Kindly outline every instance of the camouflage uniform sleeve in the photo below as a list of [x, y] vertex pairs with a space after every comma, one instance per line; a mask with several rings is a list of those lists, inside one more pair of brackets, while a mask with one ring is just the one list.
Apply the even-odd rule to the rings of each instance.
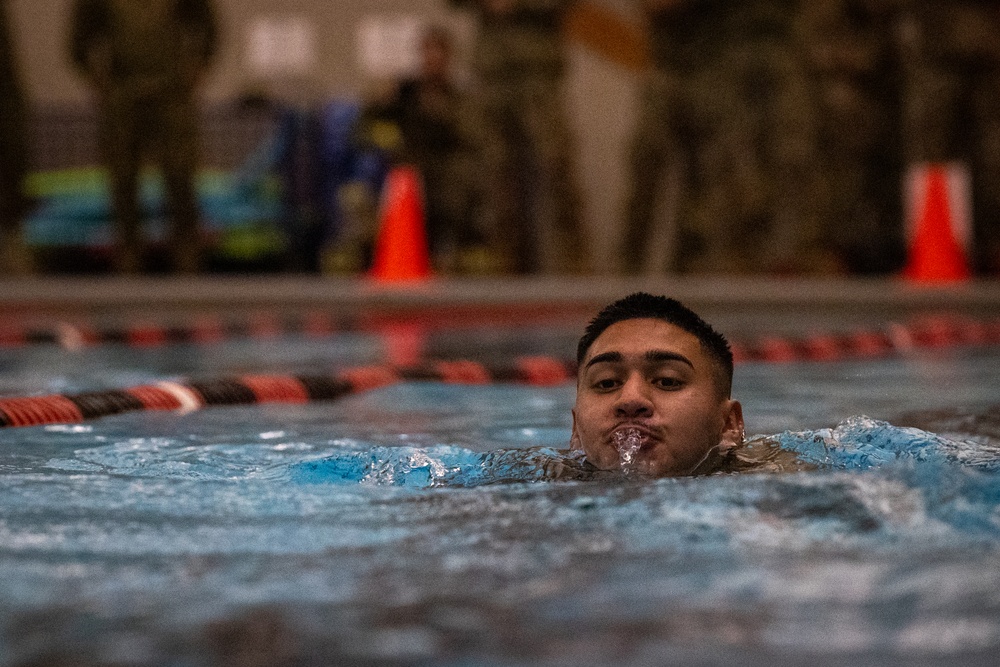
[[70, 30], [70, 54], [73, 64], [85, 73], [91, 74], [92, 65], [90, 58], [90, 50], [96, 42], [106, 37], [110, 26], [110, 19], [107, 6], [103, 0], [77, 0], [72, 10]]

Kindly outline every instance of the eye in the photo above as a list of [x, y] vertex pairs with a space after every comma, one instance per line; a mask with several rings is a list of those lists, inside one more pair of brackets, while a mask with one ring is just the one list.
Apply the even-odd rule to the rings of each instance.
[[619, 386], [619, 381], [615, 378], [599, 378], [591, 384], [592, 388], [599, 391], [607, 391], [612, 390]]
[[681, 388], [683, 386], [683, 382], [679, 379], [674, 377], [664, 377], [656, 377], [653, 381], [654, 386], [664, 389], [672, 390]]

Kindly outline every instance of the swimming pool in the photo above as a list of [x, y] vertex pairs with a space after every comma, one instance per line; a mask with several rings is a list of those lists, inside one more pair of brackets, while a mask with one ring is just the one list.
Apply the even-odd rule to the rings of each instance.
[[[5, 664], [449, 664], [546, 665], [615, 664], [994, 664], [1000, 638], [1000, 359], [996, 348], [917, 350], [876, 361], [745, 363], [738, 367], [734, 393], [744, 402], [749, 434], [772, 434], [821, 468], [815, 472], [640, 481], [631, 479], [532, 483], [537, 467], [519, 467], [496, 451], [534, 447], [542, 458], [568, 441], [573, 386], [463, 385], [410, 381], [324, 403], [213, 408], [190, 413], [134, 412], [87, 422], [0, 430], [0, 663]], [[138, 349], [112, 345], [72, 352], [46, 345], [6, 351], [0, 369], [0, 394], [71, 393], [198, 375], [311, 371], [372, 362], [385, 356], [382, 338], [347, 331], [324, 339], [291, 338]], [[424, 343], [427, 355], [465, 358], [472, 352], [564, 355], [574, 346], [576, 327], [524, 327], [436, 332]]]

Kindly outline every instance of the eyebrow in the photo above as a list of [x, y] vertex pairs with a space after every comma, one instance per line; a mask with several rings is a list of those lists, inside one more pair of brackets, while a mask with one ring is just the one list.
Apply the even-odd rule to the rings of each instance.
[[[686, 357], [678, 353], [664, 350], [648, 350], [643, 355], [644, 360], [648, 362], [659, 363], [674, 361], [679, 361], [693, 368], [693, 363]], [[584, 367], [586, 369], [598, 363], [620, 363], [625, 359], [620, 352], [610, 351], [596, 355], [587, 362]]]

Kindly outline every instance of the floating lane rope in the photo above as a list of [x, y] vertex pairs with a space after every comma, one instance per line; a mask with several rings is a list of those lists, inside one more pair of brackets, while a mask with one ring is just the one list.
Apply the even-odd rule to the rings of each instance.
[[[434, 381], [455, 384], [517, 383], [540, 386], [559, 385], [575, 377], [575, 361], [545, 356], [523, 356], [505, 364], [488, 364], [467, 360], [436, 360], [407, 365], [375, 365], [345, 369], [333, 375], [248, 375], [204, 380], [166, 381], [123, 389], [59, 395], [0, 398], [0, 427], [72, 423], [131, 411], [158, 410], [187, 412], [211, 406], [244, 405], [275, 403], [296, 404], [333, 400], [405, 381]], [[871, 359], [914, 352], [1000, 344], [1000, 320], [979, 321], [948, 316], [922, 317], [908, 324], [891, 323], [884, 331], [866, 329], [838, 334], [821, 332], [801, 337], [766, 335], [753, 341], [731, 340], [734, 362], [786, 363], [807, 361], [818, 362]], [[178, 339], [179, 334], [138, 325], [120, 339], [142, 345]], [[183, 336], [193, 335], [203, 341], [220, 340], [220, 322], [207, 319]], [[66, 328], [56, 334], [79, 342], [95, 339], [93, 331], [83, 327]], [[0, 329], [0, 344], [27, 340], [32, 334]], [[278, 335], [274, 322], [263, 318], [256, 323], [261, 335]], [[318, 319], [311, 324], [315, 331], [330, 332]]]
[[458, 384], [486, 384], [492, 382], [514, 382], [539, 386], [559, 385], [571, 379], [575, 372], [575, 364], [545, 357], [523, 357], [508, 365], [503, 364], [492, 366], [470, 361], [435, 361], [408, 367], [368, 366], [345, 369], [335, 375], [252, 375], [192, 381], [162, 382], [123, 389], [74, 394], [8, 398], [0, 398], [0, 426], [5, 427], [71, 423], [132, 411], [153, 410], [188, 412], [206, 407], [274, 403], [297, 404], [330, 400], [406, 381], [437, 381]]
[[345, 330], [379, 332], [415, 326], [420, 332], [468, 327], [485, 327], [530, 322], [580, 322], [583, 316], [577, 312], [543, 309], [537, 307], [511, 308], [471, 308], [431, 309], [418, 313], [376, 314], [333, 314], [319, 310], [296, 313], [258, 312], [224, 319], [213, 315], [198, 315], [185, 322], [164, 324], [144, 319], [127, 323], [98, 325], [80, 320], [29, 324], [15, 320], [0, 323], [0, 348], [13, 348], [31, 345], [57, 345], [73, 350], [104, 344], [123, 345], [140, 348], [149, 348], [178, 343], [211, 344], [227, 340], [247, 338], [265, 340], [289, 336], [320, 338]]

